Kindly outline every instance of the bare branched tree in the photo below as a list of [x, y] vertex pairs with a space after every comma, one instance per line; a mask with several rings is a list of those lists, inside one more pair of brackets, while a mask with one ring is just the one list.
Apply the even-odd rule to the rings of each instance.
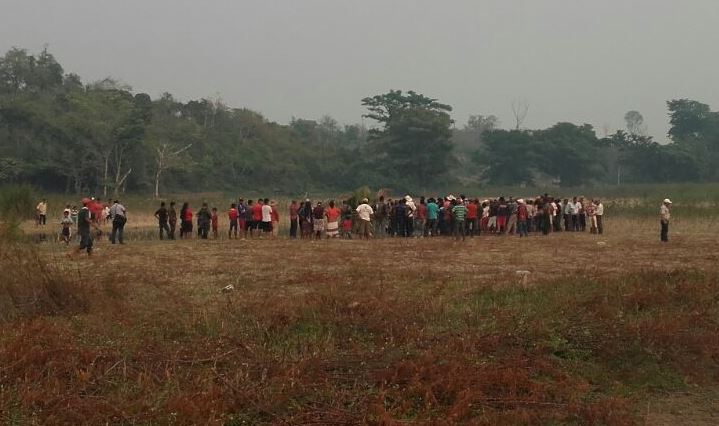
[[191, 143], [181, 148], [173, 150], [170, 144], [163, 143], [156, 147], [156, 155], [155, 160], [156, 164], [155, 177], [155, 198], [159, 198], [159, 189], [161, 177], [164, 171], [168, 169], [173, 164], [170, 162], [192, 146]]
[[644, 118], [640, 112], [634, 110], [626, 112], [624, 119], [626, 123], [626, 127], [630, 134], [641, 136], [645, 135], [647, 130], [647, 126], [644, 122]]
[[512, 101], [511, 106], [513, 114], [515, 121], [515, 130], [519, 130], [523, 123], [526, 118], [529, 108], [529, 104], [523, 100], [518, 100], [516, 99]]

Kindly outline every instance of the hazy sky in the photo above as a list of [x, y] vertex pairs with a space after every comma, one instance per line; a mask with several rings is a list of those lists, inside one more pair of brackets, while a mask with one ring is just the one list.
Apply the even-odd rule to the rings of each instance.
[[664, 141], [667, 125], [666, 99], [688, 97], [719, 107], [719, 84], [717, 77], [719, 34], [719, 0], [463, 0], [451, 1], [367, 0], [203, 1], [159, 0], [0, 0], [0, 50], [23, 46], [36, 54], [46, 43], [68, 72], [78, 73], [86, 82], [112, 76], [154, 97], [167, 90], [181, 100], [219, 96], [230, 106], [251, 108], [283, 124], [292, 117], [317, 118], [327, 113], [342, 123], [361, 122], [361, 98], [394, 89], [415, 90], [453, 106], [458, 127], [472, 114], [496, 114], [506, 128], [512, 125], [511, 101], [520, 98], [530, 105], [525, 128], [545, 127], [560, 121], [593, 124], [601, 137], [604, 128], [624, 128], [623, 113], [634, 108], [642, 113], [652, 135]]

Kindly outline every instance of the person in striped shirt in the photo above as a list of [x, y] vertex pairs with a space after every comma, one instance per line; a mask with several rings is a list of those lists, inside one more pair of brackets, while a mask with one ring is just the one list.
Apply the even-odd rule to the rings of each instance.
[[463, 242], [465, 239], [465, 222], [467, 211], [467, 209], [463, 202], [455, 200], [452, 201], [453, 206], [451, 212], [452, 210], [452, 215], [454, 227], [454, 232], [456, 240], [460, 240], [460, 235]]

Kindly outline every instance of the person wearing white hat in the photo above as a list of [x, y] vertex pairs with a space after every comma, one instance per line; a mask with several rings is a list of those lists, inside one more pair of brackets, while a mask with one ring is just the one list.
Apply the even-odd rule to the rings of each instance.
[[415, 227], [414, 225], [415, 215], [417, 208], [415, 203], [410, 195], [406, 195], [405, 198], [406, 219], [405, 222], [405, 235], [408, 237], [414, 237], [414, 232]]
[[668, 242], [669, 222], [671, 217], [670, 208], [672, 203], [670, 199], [666, 198], [660, 207], [660, 219], [661, 229], [660, 238], [662, 242]]

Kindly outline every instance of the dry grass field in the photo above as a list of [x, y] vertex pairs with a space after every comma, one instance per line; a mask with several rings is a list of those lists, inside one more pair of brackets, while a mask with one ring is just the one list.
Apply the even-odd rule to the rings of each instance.
[[10, 424], [583, 424], [718, 424], [719, 416], [719, 253], [716, 246], [719, 224], [712, 219], [677, 220], [672, 226], [669, 244], [659, 243], [657, 220], [608, 218], [605, 236], [562, 232], [545, 237], [483, 236], [458, 243], [448, 238], [320, 241], [260, 240], [157, 241], [146, 217], [128, 225], [128, 244], [116, 247], [100, 240], [95, 257], [68, 260], [65, 247], [52, 242], [28, 246], [4, 240], [0, 245], [0, 266], [3, 276], [0, 303], [0, 422]]

